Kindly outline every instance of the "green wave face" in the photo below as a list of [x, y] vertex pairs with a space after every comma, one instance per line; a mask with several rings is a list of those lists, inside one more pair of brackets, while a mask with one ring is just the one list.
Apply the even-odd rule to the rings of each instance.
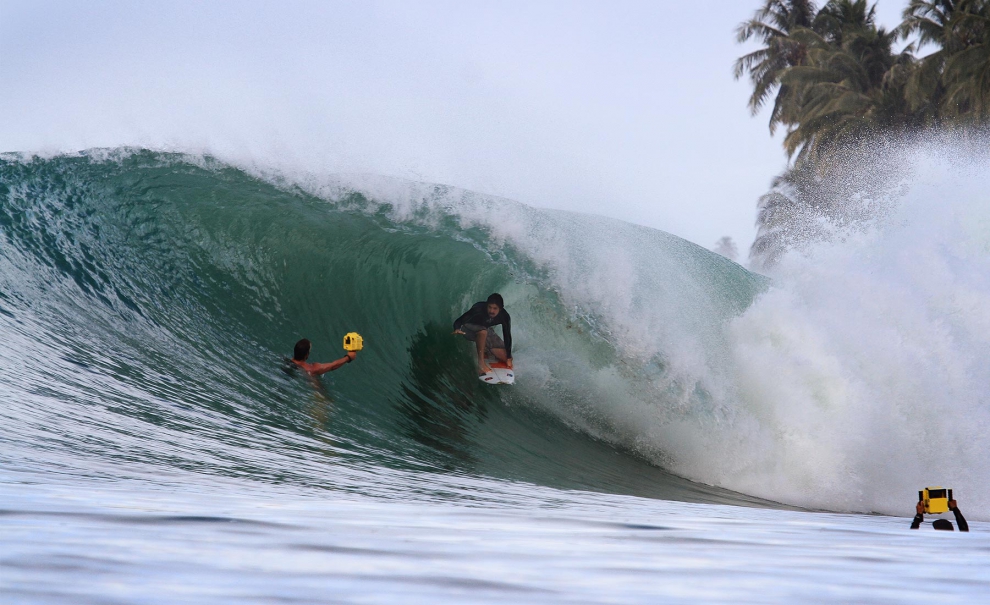
[[[750, 502], [750, 498], [677, 478], [677, 443], [665, 443], [652, 427], [681, 422], [718, 422], [726, 415], [720, 366], [725, 323], [745, 309], [765, 283], [736, 265], [668, 234], [601, 218], [541, 210], [444, 188], [408, 187], [402, 196], [337, 186], [332, 195], [282, 178], [260, 177], [210, 159], [136, 151], [0, 161], [0, 322], [4, 411], [10, 465], [23, 469], [56, 468], [89, 475], [166, 477], [177, 468], [243, 480], [339, 487], [341, 468], [391, 468], [489, 476], [551, 485], [699, 501]], [[518, 384], [511, 388], [486, 386], [476, 379], [470, 343], [451, 335], [453, 317], [494, 290], [502, 293], [513, 318]], [[313, 382], [283, 368], [298, 338], [313, 340], [312, 361], [340, 358], [342, 335], [360, 331], [366, 343], [356, 362]]]

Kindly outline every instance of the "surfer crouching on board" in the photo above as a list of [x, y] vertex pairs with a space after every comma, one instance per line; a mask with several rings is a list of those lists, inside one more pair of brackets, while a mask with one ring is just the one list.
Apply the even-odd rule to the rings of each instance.
[[[476, 344], [478, 356], [478, 370], [481, 375], [491, 371], [486, 361], [486, 357], [491, 356], [504, 363], [511, 369], [513, 365], [512, 358], [512, 345], [510, 315], [505, 311], [502, 295], [493, 292], [486, 301], [476, 303], [453, 323], [454, 333], [462, 335]], [[503, 337], [499, 337], [492, 328], [496, 325], [501, 325]]]
[[337, 369], [343, 365], [352, 361], [356, 358], [356, 351], [348, 351], [345, 356], [337, 360], [327, 363], [308, 363], [307, 361], [311, 348], [311, 342], [307, 339], [301, 339], [295, 345], [292, 363], [305, 371], [312, 376], [318, 376]]

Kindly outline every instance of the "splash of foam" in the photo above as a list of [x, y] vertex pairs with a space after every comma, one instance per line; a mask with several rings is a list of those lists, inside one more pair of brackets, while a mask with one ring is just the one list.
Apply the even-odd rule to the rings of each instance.
[[954, 487], [961, 506], [979, 516], [990, 504], [990, 489], [985, 480], [990, 469], [990, 228], [990, 162], [986, 156], [972, 158], [963, 167], [944, 146], [917, 146], [890, 159], [911, 168], [910, 191], [890, 214], [871, 228], [784, 258], [773, 274], [777, 284], [730, 327], [737, 414], [732, 430], [716, 432], [716, 455], [685, 463], [693, 476], [716, 477], [724, 485], [750, 493], [794, 503], [836, 509], [908, 514], [918, 488], [936, 484]]

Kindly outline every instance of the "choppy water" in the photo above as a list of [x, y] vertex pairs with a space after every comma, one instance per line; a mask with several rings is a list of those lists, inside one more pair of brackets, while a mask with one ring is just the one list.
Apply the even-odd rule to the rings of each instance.
[[[375, 180], [356, 183], [244, 170], [207, 158], [120, 150], [70, 156], [0, 159], [0, 510], [0, 593], [8, 602], [653, 602], [662, 601], [845, 602], [976, 601], [990, 593], [986, 459], [989, 331], [986, 239], [929, 237], [885, 230], [806, 266], [796, 258], [772, 282], [670, 234], [596, 217], [537, 209], [445, 188]], [[518, 385], [495, 389], [474, 379], [469, 344], [450, 335], [450, 322], [467, 306], [497, 289], [513, 316]], [[907, 531], [917, 487], [936, 482], [951, 484], [973, 526], [970, 535]], [[280, 370], [297, 338], [313, 339], [315, 361], [337, 358], [343, 332], [362, 332], [367, 346], [356, 362], [314, 383]], [[897, 243], [911, 236], [917, 255], [904, 262]], [[844, 288], [870, 303], [850, 306]]]
[[204, 603], [225, 602], [372, 603], [417, 602], [609, 603], [618, 602], [870, 603], [982, 602], [988, 593], [990, 553], [986, 523], [974, 523], [970, 534], [908, 530], [905, 518], [791, 511], [679, 502], [551, 488], [468, 477], [380, 472], [349, 476], [360, 485], [383, 482], [402, 487], [375, 497], [333, 489], [307, 490], [212, 479], [172, 477], [175, 483], [89, 483], [3, 486], [6, 509], [0, 519], [6, 546], [2, 564], [5, 603]]

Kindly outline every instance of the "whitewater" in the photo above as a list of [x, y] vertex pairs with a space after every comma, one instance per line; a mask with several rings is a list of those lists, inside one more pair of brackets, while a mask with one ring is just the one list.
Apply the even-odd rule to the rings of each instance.
[[[909, 167], [896, 204], [870, 222], [794, 251], [761, 275], [669, 233], [598, 216], [537, 208], [452, 187], [365, 175], [329, 175], [196, 154], [121, 148], [52, 155], [6, 154], [0, 160], [0, 595], [9, 603], [430, 602], [983, 602], [990, 592], [990, 203], [990, 164], [980, 157], [963, 164], [940, 149], [914, 145], [895, 160]], [[469, 343], [451, 336], [452, 319], [496, 290], [512, 315], [517, 385], [496, 389], [475, 379]], [[908, 530], [919, 488], [951, 486], [971, 526], [970, 534]], [[360, 331], [367, 345], [356, 361], [315, 384], [281, 369], [297, 338], [310, 338], [317, 362], [339, 358], [342, 335]]]

